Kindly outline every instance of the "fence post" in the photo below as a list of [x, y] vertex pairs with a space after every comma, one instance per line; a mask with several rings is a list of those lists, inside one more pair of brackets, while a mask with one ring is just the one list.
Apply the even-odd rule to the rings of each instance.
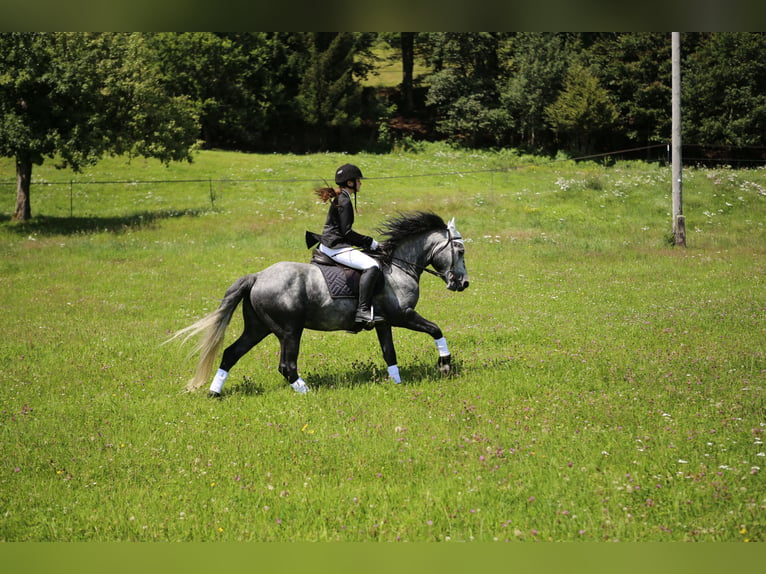
[[212, 179], [209, 179], [209, 193], [211, 204], [211, 208], [215, 210], [215, 194], [213, 190], [212, 181]]
[[73, 180], [70, 179], [70, 218], [74, 217], [73, 216]]

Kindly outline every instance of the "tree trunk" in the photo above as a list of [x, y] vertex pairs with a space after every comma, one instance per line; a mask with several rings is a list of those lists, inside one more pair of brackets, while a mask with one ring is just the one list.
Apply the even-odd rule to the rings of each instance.
[[400, 35], [401, 42], [402, 64], [402, 90], [403, 112], [407, 114], [411, 114], [414, 108], [413, 89], [414, 53], [414, 46], [415, 32], [402, 32]]
[[16, 158], [17, 187], [16, 206], [13, 221], [28, 221], [31, 217], [30, 189], [31, 183], [32, 161]]

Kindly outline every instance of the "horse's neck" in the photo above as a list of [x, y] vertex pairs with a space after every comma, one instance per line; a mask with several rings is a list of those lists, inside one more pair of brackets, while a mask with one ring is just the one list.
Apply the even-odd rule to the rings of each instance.
[[394, 252], [394, 262], [399, 261], [405, 261], [414, 265], [417, 269], [417, 273], [419, 276], [421, 272], [430, 262], [430, 257], [434, 250], [438, 237], [433, 233], [402, 243]]

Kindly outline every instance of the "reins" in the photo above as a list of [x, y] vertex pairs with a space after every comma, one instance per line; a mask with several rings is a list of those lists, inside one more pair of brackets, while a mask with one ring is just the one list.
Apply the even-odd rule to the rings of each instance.
[[[393, 261], [400, 262], [405, 264], [420, 271], [424, 271], [437, 277], [443, 277], [443, 274], [440, 273], [425, 266], [422, 266], [412, 262], [399, 258], [391, 256], [392, 263]], [[400, 265], [396, 265], [405, 272], [409, 271]]]

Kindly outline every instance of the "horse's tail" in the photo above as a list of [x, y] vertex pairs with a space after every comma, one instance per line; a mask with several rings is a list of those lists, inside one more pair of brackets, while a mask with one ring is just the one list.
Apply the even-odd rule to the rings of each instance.
[[256, 274], [251, 274], [242, 277], [233, 283], [226, 293], [221, 303], [217, 309], [191, 325], [175, 333], [167, 342], [183, 337], [182, 343], [186, 343], [189, 339], [201, 333], [203, 334], [199, 343], [192, 352], [200, 355], [195, 374], [186, 386], [186, 390], [190, 392], [199, 388], [207, 382], [212, 372], [217, 357], [223, 344], [225, 333], [234, 311], [240, 302], [251, 291], [256, 279]]

